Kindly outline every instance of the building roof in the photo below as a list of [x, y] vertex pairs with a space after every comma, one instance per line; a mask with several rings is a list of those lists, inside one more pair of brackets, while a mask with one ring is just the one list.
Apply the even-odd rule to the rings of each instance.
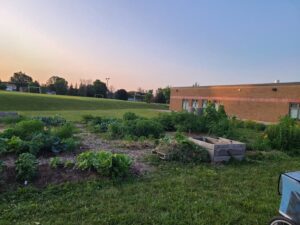
[[249, 87], [254, 86], [254, 87], [257, 86], [289, 86], [300, 85], [300, 82], [289, 82], [277, 83], [273, 82], [275, 83], [267, 83], [249, 84], [241, 84], [223, 85], [218, 85], [200, 86], [191, 86], [177, 87], [173, 87], [170, 89], [175, 89], [192, 88], [206, 88], [223, 87], [239, 87], [244, 86], [242, 87], [251, 86]]

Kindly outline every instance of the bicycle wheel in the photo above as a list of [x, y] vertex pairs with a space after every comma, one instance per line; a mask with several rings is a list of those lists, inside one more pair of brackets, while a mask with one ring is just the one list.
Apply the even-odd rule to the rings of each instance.
[[279, 216], [274, 218], [270, 221], [269, 225], [297, 225], [296, 223], [282, 216]]

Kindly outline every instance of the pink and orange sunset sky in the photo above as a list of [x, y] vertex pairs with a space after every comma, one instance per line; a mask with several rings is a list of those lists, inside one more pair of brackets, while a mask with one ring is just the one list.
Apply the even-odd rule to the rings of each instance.
[[0, 80], [8, 80], [13, 72], [22, 71], [43, 83], [52, 75], [62, 76], [74, 84], [82, 79], [89, 80], [111, 78], [110, 84], [117, 88], [135, 90], [139, 87], [150, 89], [167, 86], [188, 86], [196, 82], [201, 85], [273, 82], [276, 78], [282, 81], [300, 81], [300, 0], [253, 0], [249, 1], [233, 0], [163, 0], [59, 0], [0, 0]]

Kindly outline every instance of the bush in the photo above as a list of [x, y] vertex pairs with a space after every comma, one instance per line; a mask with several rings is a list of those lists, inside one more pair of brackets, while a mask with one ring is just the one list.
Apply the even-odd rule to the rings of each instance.
[[0, 156], [8, 152], [7, 145], [7, 139], [1, 138], [0, 139]]
[[120, 154], [111, 154], [113, 153], [103, 151], [97, 152], [88, 151], [88, 152], [81, 153], [78, 157], [77, 155], [76, 163], [76, 167], [79, 169], [84, 170], [90, 170], [92, 169], [96, 171], [100, 174], [107, 176], [116, 177], [121, 177], [127, 175], [131, 166], [132, 162], [130, 158], [126, 155]]
[[61, 126], [65, 124], [66, 123], [66, 119], [63, 118], [59, 116], [55, 116], [53, 117], [35, 117], [32, 119], [37, 120], [38, 120], [44, 123], [44, 125], [48, 127], [53, 126]]
[[160, 143], [157, 148], [158, 151], [163, 152], [167, 155], [169, 160], [173, 161], [177, 161], [185, 163], [194, 163], [209, 162], [210, 160], [208, 152], [204, 149], [197, 145], [191, 142], [185, 137], [177, 134], [175, 138], [171, 137], [166, 137], [163, 139], [161, 139]]
[[150, 137], [159, 138], [162, 133], [163, 133], [163, 129], [161, 125], [157, 122], [153, 120], [143, 119], [138, 119], [136, 122], [135, 126], [133, 127], [134, 129], [133, 131], [128, 133], [128, 135], [133, 135], [137, 137]]
[[300, 149], [300, 127], [296, 124], [295, 120], [289, 117], [283, 117], [278, 124], [269, 126], [266, 130], [266, 134], [270, 142], [272, 148], [285, 151], [288, 151], [292, 149]]
[[125, 114], [124, 112], [123, 119], [124, 120], [126, 121], [135, 120], [139, 118], [135, 113], [131, 112], [126, 112]]
[[36, 157], [33, 155], [29, 153], [22, 153], [16, 161], [16, 175], [18, 180], [23, 181], [30, 181], [34, 179], [34, 178], [37, 174], [38, 163]]
[[54, 129], [53, 132], [54, 135], [61, 139], [64, 139], [71, 138], [75, 132], [75, 128], [73, 124], [69, 123], [67, 123], [62, 126]]
[[20, 137], [13, 136], [12, 138], [7, 141], [7, 147], [9, 152], [13, 152], [20, 153], [25, 152], [27, 149], [27, 147], [24, 141], [19, 138]]
[[64, 151], [69, 151], [69, 152], [73, 151], [78, 147], [79, 143], [73, 138], [66, 138], [68, 139], [63, 139], [61, 142], [62, 145], [64, 145]]
[[19, 136], [21, 138], [29, 138], [35, 133], [43, 132], [44, 130], [44, 125], [41, 121], [35, 120], [27, 120], [17, 123], [16, 125], [13, 129], [13, 132], [15, 136]]

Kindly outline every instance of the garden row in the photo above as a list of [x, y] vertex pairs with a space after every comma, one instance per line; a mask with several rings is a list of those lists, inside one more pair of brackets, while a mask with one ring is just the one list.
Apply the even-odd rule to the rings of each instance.
[[[157, 117], [149, 119], [138, 116], [131, 112], [125, 113], [122, 119], [110, 118], [94, 117], [90, 115], [84, 116], [83, 119], [94, 132], [102, 133], [104, 137], [114, 139], [124, 139], [135, 140], [147, 138], [158, 139], [164, 137], [166, 132], [206, 133], [206, 134], [219, 137], [225, 137], [230, 139], [234, 139], [245, 142], [249, 150], [268, 150], [275, 149], [293, 153], [298, 152], [300, 148], [300, 127], [295, 120], [288, 117], [283, 117], [278, 124], [269, 126], [251, 121], [243, 121], [239, 120], [234, 117], [229, 118], [221, 105], [217, 111], [212, 103], [210, 103], [202, 115], [197, 115], [190, 113], [183, 112], [179, 113], [175, 112], [161, 114]], [[250, 140], [250, 133], [255, 134], [253, 140]], [[247, 131], [244, 135], [242, 131]]]

